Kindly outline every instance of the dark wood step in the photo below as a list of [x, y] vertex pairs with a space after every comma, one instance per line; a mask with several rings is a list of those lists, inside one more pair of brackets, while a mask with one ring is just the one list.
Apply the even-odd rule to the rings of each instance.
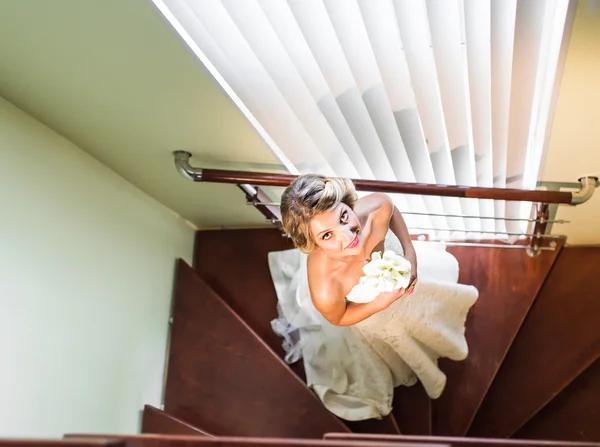
[[395, 418], [393, 414], [386, 416], [379, 420], [377, 419], [371, 419], [360, 421], [343, 421], [353, 433], [370, 433], [393, 434], [399, 434], [401, 433]]
[[598, 359], [556, 397], [538, 413], [523, 427], [515, 434], [515, 438], [590, 441], [600, 442], [600, 359]]
[[159, 409], [149, 405], [144, 406], [141, 432], [145, 434], [162, 434], [181, 435], [210, 436], [210, 434], [198, 428]]
[[104, 435], [100, 435], [93, 438], [81, 438], [59, 439], [33, 439], [23, 438], [19, 439], [15, 438], [8, 438], [4, 439], [0, 438], [0, 447], [125, 447], [125, 442], [120, 439], [115, 439]]
[[469, 433], [475, 436], [498, 437], [510, 437], [545, 405], [557, 395], [600, 355], [600, 331], [598, 324], [600, 317], [600, 247], [566, 247], [562, 251], [528, 315], [484, 401]]
[[200, 276], [273, 350], [283, 355], [281, 340], [272, 330], [270, 323], [277, 315], [277, 298], [268, 265], [268, 252], [295, 248], [290, 240], [282, 236], [281, 232], [273, 228], [267, 229], [217, 230], [197, 231], [195, 241], [194, 268]]
[[[179, 260], [177, 267], [168, 369], [165, 393], [165, 411], [215, 435], [317, 438], [330, 431], [347, 431], [346, 427], [325, 408], [315, 395], [235, 312], [184, 262]], [[248, 300], [257, 301], [253, 291], [249, 290]]]
[[[66, 438], [76, 438], [87, 443], [86, 437], [91, 443], [95, 439], [110, 437], [120, 446], [127, 447], [418, 447], [423, 447], [422, 444], [399, 442], [349, 441], [340, 441], [319, 439], [311, 440], [304, 439], [272, 438], [226, 437], [205, 437], [150, 435], [111, 435], [89, 434], [68, 434]], [[10, 444], [2, 445], [0, 439], [0, 447], [47, 447], [44, 444]], [[427, 444], [433, 447], [450, 447], [446, 444]], [[57, 443], [55, 447], [71, 447], [68, 445]], [[91, 445], [86, 445], [82, 444], [81, 447], [94, 447]], [[72, 447], [79, 447], [75, 443]], [[54, 447], [52, 443], [48, 447]], [[96, 444], [97, 447], [103, 444]]]
[[397, 387], [394, 391], [393, 412], [399, 427], [400, 433], [407, 435], [432, 435], [432, 402], [426, 393], [420, 382], [419, 382], [411, 387]]
[[[268, 266], [268, 252], [295, 248], [290, 240], [282, 236], [281, 232], [274, 228], [265, 229], [215, 230], [197, 231], [195, 241], [194, 267], [200, 276], [252, 329], [276, 353], [283, 359], [285, 355], [281, 338], [272, 331], [270, 322], [277, 317], [277, 297]], [[289, 366], [296, 374], [304, 380], [306, 375], [301, 361]]]
[[427, 436], [399, 435], [366, 434], [342, 433], [333, 433], [325, 435], [325, 439], [333, 441], [344, 441], [387, 442], [392, 442], [396, 441], [410, 443], [417, 445], [446, 444], [452, 447], [554, 447], [600, 447], [600, 443], [559, 441], [561, 442], [556, 442], [536, 440], [491, 439], [479, 438], [449, 437]]
[[465, 435], [537, 294], [562, 245], [561, 239], [557, 251], [543, 251], [538, 257], [529, 257], [524, 250], [514, 249], [476, 247], [449, 247], [448, 250], [459, 260], [460, 274], [459, 282], [476, 286], [479, 291], [479, 298], [471, 310], [466, 323], [466, 335], [469, 346], [469, 355], [465, 361], [457, 362], [441, 359], [439, 363], [442, 369], [447, 375], [447, 386], [440, 398], [433, 402], [433, 431], [434, 435], [459, 436]]

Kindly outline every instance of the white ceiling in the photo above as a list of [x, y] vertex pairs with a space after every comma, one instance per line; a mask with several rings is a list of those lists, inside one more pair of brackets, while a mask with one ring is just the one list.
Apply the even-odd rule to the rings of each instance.
[[264, 225], [264, 220], [258, 212], [245, 204], [243, 193], [233, 185], [196, 184], [182, 178], [174, 169], [171, 151], [183, 149], [193, 153], [192, 163], [208, 167], [278, 171], [282, 169], [275, 157], [238, 110], [162, 20], [148, 0], [111, 0], [91, 1], [69, 0], [0, 0], [0, 95], [61, 134], [156, 199], [198, 226], [243, 225]]
[[[195, 184], [182, 178], [173, 168], [171, 151], [182, 149], [194, 153], [193, 165], [239, 169], [279, 171], [283, 168], [243, 116], [156, 12], [149, 0], [51, 0], [2, 0], [0, 4], [0, 95], [67, 138], [156, 199], [199, 227], [263, 225], [260, 214], [244, 204], [243, 194], [233, 185]], [[599, 148], [600, 94], [600, 10], [592, 0], [580, 0], [559, 96], [543, 180], [573, 181], [577, 175], [600, 172]], [[594, 230], [600, 217], [600, 193], [591, 203], [561, 212], [576, 222], [561, 232], [577, 243], [600, 243], [600, 232]]]

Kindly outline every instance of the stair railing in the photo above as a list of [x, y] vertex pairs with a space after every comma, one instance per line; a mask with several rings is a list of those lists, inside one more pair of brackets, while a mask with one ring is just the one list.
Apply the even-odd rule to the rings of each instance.
[[[438, 241], [450, 246], [466, 246], [526, 249], [529, 256], [536, 256], [545, 250], [555, 250], [556, 242], [551, 240], [561, 236], [547, 234], [548, 224], [564, 224], [570, 222], [563, 220], [550, 219], [550, 205], [567, 205], [576, 206], [587, 202], [593, 195], [596, 187], [600, 186], [597, 177], [587, 176], [579, 179], [579, 189], [575, 191], [533, 190], [460, 186], [359, 179], [351, 179], [357, 190], [364, 191], [465, 198], [527, 202], [531, 202], [534, 208], [533, 219], [502, 217], [476, 216], [411, 212], [402, 210], [402, 214], [501, 220], [508, 221], [526, 221], [533, 225], [532, 233], [522, 233], [493, 231], [408, 227], [413, 230], [445, 231], [495, 235], [503, 235], [520, 238], [525, 237], [529, 244], [486, 243], [459, 241]], [[278, 203], [270, 201], [268, 195], [258, 187], [263, 186], [286, 187], [298, 176], [289, 174], [199, 168], [190, 165], [191, 153], [184, 151], [175, 151], [173, 155], [176, 168], [184, 177], [195, 182], [227, 183], [236, 185], [245, 193], [248, 204], [253, 206], [265, 216], [269, 222], [281, 228], [281, 217]]]

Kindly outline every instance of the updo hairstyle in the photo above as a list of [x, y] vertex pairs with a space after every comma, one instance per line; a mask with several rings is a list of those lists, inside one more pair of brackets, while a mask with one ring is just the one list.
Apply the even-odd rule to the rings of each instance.
[[298, 177], [286, 188], [282, 196], [280, 206], [284, 231], [290, 236], [295, 246], [305, 253], [309, 253], [314, 250], [316, 244], [310, 230], [309, 223], [312, 217], [332, 209], [342, 203], [353, 209], [358, 197], [353, 184], [349, 179], [337, 178], [330, 178], [314, 174], [307, 174]]

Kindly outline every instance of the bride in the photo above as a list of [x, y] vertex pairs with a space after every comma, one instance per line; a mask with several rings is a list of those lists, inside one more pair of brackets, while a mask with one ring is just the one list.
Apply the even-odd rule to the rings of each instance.
[[[387, 195], [376, 193], [358, 199], [352, 182], [346, 179], [330, 178], [311, 174], [300, 176], [284, 191], [281, 201], [282, 224], [297, 249], [269, 253], [269, 264], [278, 298], [279, 319], [272, 321], [273, 329], [283, 338], [289, 364], [303, 357], [308, 385], [313, 388], [328, 409], [343, 419], [358, 420], [383, 417], [391, 412], [394, 386], [412, 386], [419, 378], [430, 397], [437, 398], [444, 389], [446, 377], [437, 365], [437, 359], [444, 356], [458, 361], [467, 357], [468, 349], [464, 335], [464, 324], [468, 311], [479, 295], [475, 287], [458, 284], [458, 263], [441, 245], [413, 243], [401, 214]], [[348, 300], [350, 296], [360, 295], [359, 281], [373, 252], [391, 250], [405, 257], [411, 264], [411, 280], [407, 288], [380, 293], [370, 302], [359, 303]]]

